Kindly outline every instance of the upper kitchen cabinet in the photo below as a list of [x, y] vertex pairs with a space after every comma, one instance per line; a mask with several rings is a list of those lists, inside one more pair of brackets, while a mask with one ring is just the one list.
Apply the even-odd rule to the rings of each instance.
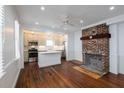
[[60, 46], [62, 46], [64, 41], [64, 36], [62, 35], [56, 34], [54, 35], [55, 45]]
[[35, 32], [24, 30], [24, 46], [26, 50], [28, 47], [28, 43], [34, 41], [38, 42], [38, 45], [41, 46], [46, 46], [46, 41], [48, 40], [52, 40], [53, 41], [55, 46], [62, 46], [64, 41], [64, 39], [65, 39], [63, 34], [61, 34], [50, 32], [41, 32], [33, 31]]
[[37, 36], [38, 38], [38, 45], [43, 46], [45, 46], [46, 42], [45, 34], [40, 32], [39, 33]]

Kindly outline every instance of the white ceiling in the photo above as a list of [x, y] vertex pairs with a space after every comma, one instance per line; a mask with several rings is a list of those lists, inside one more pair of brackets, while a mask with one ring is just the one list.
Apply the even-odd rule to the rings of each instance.
[[[40, 7], [42, 6], [40, 5], [20, 5], [16, 6], [13, 7], [15, 7], [20, 18], [21, 24], [26, 28], [33, 30], [41, 29], [45, 31], [48, 30], [58, 31], [64, 32], [73, 31], [77, 31], [81, 30], [81, 27], [80, 20], [83, 19], [83, 25], [84, 27], [103, 20], [114, 17], [119, 15], [124, 14], [124, 6], [115, 6], [115, 9], [111, 11], [109, 9], [110, 5], [45, 5], [45, 11], [41, 11]], [[63, 20], [65, 16], [69, 16], [69, 19], [72, 24], [74, 24], [74, 26], [66, 25], [63, 26], [62, 20]], [[63, 28], [67, 28], [69, 30], [64, 31]], [[39, 22], [39, 25], [36, 25], [35, 22]], [[56, 28], [52, 28], [53, 25]]]

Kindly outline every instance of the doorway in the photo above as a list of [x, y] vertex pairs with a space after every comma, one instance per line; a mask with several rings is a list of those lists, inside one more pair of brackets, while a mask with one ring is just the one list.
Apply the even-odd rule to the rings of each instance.
[[[63, 33], [48, 32], [32, 31], [27, 30], [23, 30], [23, 42], [24, 46], [23, 44], [24, 48], [23, 46], [24, 50], [23, 48], [24, 59], [24, 63], [29, 63], [29, 57], [35, 56], [35, 55], [37, 56], [39, 51], [42, 52], [53, 51], [61, 51], [62, 55], [61, 57], [64, 58], [64, 62], [66, 60], [67, 56], [67, 35]], [[32, 54], [33, 51], [34, 53], [34, 47], [38, 51], [37, 54]], [[33, 48], [33, 50], [29, 51], [31, 47], [32, 50]], [[31, 61], [35, 59], [34, 58], [32, 59], [31, 60]], [[31, 53], [29, 53], [30, 51]], [[29, 55], [31, 54], [31, 56]], [[36, 59], [38, 59], [37, 57]]]

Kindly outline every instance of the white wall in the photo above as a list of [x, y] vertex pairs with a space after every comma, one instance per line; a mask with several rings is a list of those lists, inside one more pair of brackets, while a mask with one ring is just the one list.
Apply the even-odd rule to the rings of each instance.
[[82, 37], [82, 31], [76, 31], [78, 32], [74, 32], [74, 56], [75, 60], [81, 61], [81, 63], [83, 58], [82, 57], [82, 40], [79, 39]]
[[82, 40], [81, 42], [80, 37], [82, 37], [82, 31], [78, 31], [76, 32], [72, 32], [68, 33], [67, 46], [67, 60], [77, 60], [82, 62]]
[[123, 44], [124, 36], [124, 22], [120, 22], [122, 23], [117, 23], [109, 25], [109, 31], [110, 31], [112, 38], [111, 36], [110, 43], [110, 72], [117, 74], [120, 73], [124, 74], [124, 61], [123, 63], [124, 59], [124, 42]]
[[74, 34], [75, 33], [71, 32], [67, 34], [67, 46], [66, 59], [67, 61], [72, 60], [75, 58], [74, 55]]
[[119, 73], [124, 74], [124, 21], [123, 23], [119, 23], [118, 25], [118, 29], [119, 35], [118, 33], [119, 39], [119, 44], [118, 48], [119, 54], [118, 52], [119, 56], [119, 62], [118, 60], [119, 64], [119, 68], [118, 66]]
[[111, 34], [110, 42], [109, 46], [110, 50], [110, 58], [109, 67], [109, 71], [113, 73], [118, 74], [118, 33], [117, 24], [114, 24], [109, 26], [109, 31]]
[[19, 66], [19, 60], [16, 60], [15, 57], [15, 39], [14, 24], [16, 19], [17, 21], [17, 16], [12, 6], [5, 6], [5, 27], [4, 32], [4, 36], [3, 40], [4, 38], [3, 52], [3, 56], [5, 68], [5, 72], [6, 72], [4, 76], [0, 79], [0, 87], [14, 87], [16, 83], [16, 79], [17, 80], [20, 69]]

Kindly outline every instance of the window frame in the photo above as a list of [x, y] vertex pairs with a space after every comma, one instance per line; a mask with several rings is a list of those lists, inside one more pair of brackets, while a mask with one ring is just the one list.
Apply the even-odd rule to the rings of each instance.
[[4, 36], [3, 34], [5, 33], [3, 33], [4, 29], [4, 24], [5, 20], [4, 22], [5, 19], [4, 14], [5, 10], [4, 12], [4, 6], [2, 5], [0, 5], [0, 78], [2, 78], [5, 73], [4, 67], [3, 54], [3, 48], [4, 38], [3, 40]]
[[20, 36], [19, 23], [17, 19], [16, 21], [15, 19], [14, 24], [15, 28], [14, 26], [15, 32], [15, 57], [16, 59], [20, 59], [20, 38], [19, 34]]

